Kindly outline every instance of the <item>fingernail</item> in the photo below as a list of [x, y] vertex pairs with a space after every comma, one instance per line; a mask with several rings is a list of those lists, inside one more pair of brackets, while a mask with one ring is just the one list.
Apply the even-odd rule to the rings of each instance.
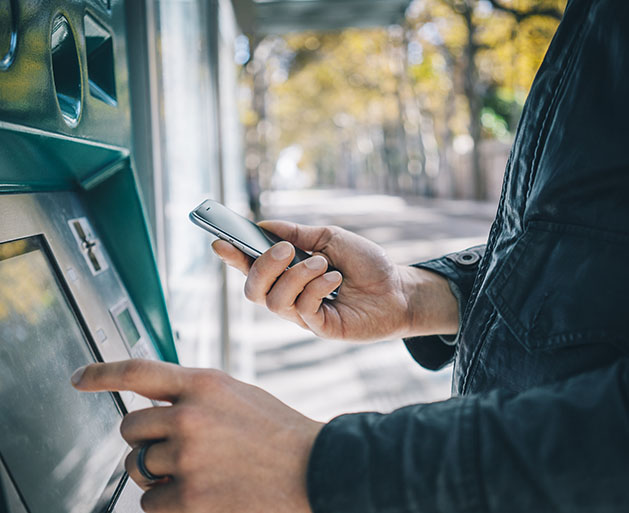
[[274, 246], [271, 252], [272, 257], [276, 260], [284, 260], [290, 256], [292, 251], [292, 246], [287, 242], [280, 242]]
[[342, 275], [337, 271], [332, 271], [334, 272], [326, 273], [324, 276], [325, 279], [330, 282], [337, 282], [342, 279]]
[[84, 366], [79, 368], [72, 374], [71, 378], [71, 382], [75, 385], [76, 385], [80, 382], [83, 375], [87, 367], [88, 366]]
[[324, 257], [320, 256], [315, 256], [305, 260], [305, 264], [309, 269], [314, 270], [321, 270], [327, 266], [327, 261]]

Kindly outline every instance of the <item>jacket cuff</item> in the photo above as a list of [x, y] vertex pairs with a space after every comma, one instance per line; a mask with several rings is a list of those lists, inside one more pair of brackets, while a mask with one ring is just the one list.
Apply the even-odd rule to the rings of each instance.
[[[443, 257], [414, 265], [414, 267], [423, 268], [441, 275], [448, 280], [452, 293], [457, 299], [459, 310], [459, 325], [471, 293], [480, 262], [485, 253], [485, 245], [479, 245], [460, 252], [452, 253]], [[407, 348], [415, 360], [424, 367], [433, 370], [438, 370], [451, 362], [454, 357], [459, 337], [458, 332], [456, 336], [429, 336], [408, 338], [404, 339]]]
[[426, 513], [479, 511], [481, 485], [476, 468], [470, 467], [477, 459], [471, 442], [475, 403], [457, 398], [444, 402], [406, 407], [387, 415], [372, 413], [349, 414], [338, 417], [324, 427], [315, 442], [309, 462], [307, 478], [308, 496], [313, 513], [399, 513], [410, 511]]

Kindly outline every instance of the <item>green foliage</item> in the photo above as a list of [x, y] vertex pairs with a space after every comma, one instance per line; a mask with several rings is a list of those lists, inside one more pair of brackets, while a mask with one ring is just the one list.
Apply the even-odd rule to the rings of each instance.
[[[521, 113], [525, 96], [522, 94], [517, 94], [514, 90], [507, 88], [503, 88], [491, 87], [483, 96], [483, 112], [481, 121], [483, 125], [489, 132], [489, 136], [501, 139], [508, 139], [510, 135], [514, 133]], [[486, 115], [494, 116], [497, 120], [489, 122], [489, 118], [485, 119]], [[495, 127], [495, 129], [491, 129], [490, 125]]]

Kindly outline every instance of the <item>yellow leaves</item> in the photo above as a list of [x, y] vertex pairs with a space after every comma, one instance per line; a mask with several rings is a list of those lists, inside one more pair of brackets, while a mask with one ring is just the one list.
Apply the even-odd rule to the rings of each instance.
[[286, 38], [287, 46], [297, 54], [308, 51], [319, 45], [316, 57], [309, 60], [308, 64], [293, 71], [288, 80], [281, 84], [272, 85], [270, 90], [272, 101], [269, 106], [270, 113], [284, 127], [296, 130], [290, 135], [297, 137], [302, 131], [311, 133], [315, 129], [307, 125], [312, 122], [332, 124], [334, 115], [342, 111], [359, 123], [379, 122], [368, 117], [367, 106], [373, 101], [381, 101], [387, 105], [379, 111], [384, 114], [392, 111], [390, 103], [383, 95], [396, 93], [398, 84], [389, 66], [390, 60], [384, 52], [388, 41], [386, 29], [358, 30], [354, 29], [336, 33], [291, 35]]
[[503, 23], [491, 22], [484, 28], [481, 40], [486, 49], [479, 52], [478, 61], [481, 78], [486, 82], [502, 84], [514, 90], [528, 91], [536, 72], [540, 65], [558, 23], [555, 19], [536, 17], [527, 19], [518, 24], [512, 19], [503, 15]]
[[397, 80], [391, 77], [387, 77], [382, 79], [381, 89], [383, 93], [392, 94], [394, 94], [397, 90], [399, 85]]
[[[460, 0], [419, 0], [412, 4], [403, 29], [350, 29], [338, 32], [292, 34], [283, 38], [283, 55], [264, 62], [271, 77], [275, 66], [284, 65], [288, 78], [280, 83], [271, 83], [267, 96], [266, 110], [270, 121], [279, 127], [278, 138], [270, 143], [276, 155], [284, 147], [299, 143], [304, 149], [304, 166], [310, 166], [318, 158], [326, 160], [330, 151], [337, 151], [340, 139], [351, 131], [378, 134], [386, 124], [405, 123], [400, 108], [400, 96], [413, 94], [422, 116], [431, 118], [437, 140], [445, 132], [464, 135], [470, 128], [470, 108], [465, 96], [466, 68], [471, 26], [475, 50], [475, 62], [478, 72], [474, 86], [479, 92], [500, 89], [505, 98], [517, 99], [517, 104], [528, 90], [558, 23], [550, 17], [535, 16], [519, 21], [512, 15], [492, 8], [488, 2], [464, 2]], [[502, 0], [503, 4], [522, 11], [534, 7], [564, 8], [567, 0]], [[503, 112], [485, 110], [486, 135], [504, 133]], [[474, 6], [467, 19], [453, 4]], [[248, 125], [259, 121], [252, 113], [246, 113], [245, 120]], [[405, 62], [408, 45], [413, 45], [413, 58]], [[340, 116], [345, 120], [342, 127], [333, 121]], [[401, 93], [403, 87], [411, 93]]]
[[246, 108], [248, 109], [240, 109], [240, 120], [243, 125], [248, 127], [253, 126], [257, 124], [259, 120], [257, 113], [254, 110]]

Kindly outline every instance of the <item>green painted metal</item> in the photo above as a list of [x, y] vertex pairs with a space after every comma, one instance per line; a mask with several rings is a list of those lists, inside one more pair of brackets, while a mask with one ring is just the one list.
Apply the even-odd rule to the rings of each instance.
[[94, 180], [89, 188], [82, 191], [86, 206], [91, 214], [90, 218], [104, 241], [111, 257], [131, 297], [146, 325], [162, 359], [175, 363], [178, 361], [161, 286], [159, 279], [148, 228], [145, 222], [144, 210], [138, 192], [136, 180], [129, 159], [124, 159], [117, 171], [102, 181]]
[[81, 197], [100, 236], [143, 321], [156, 348], [164, 360], [176, 363], [178, 360], [163, 294], [144, 212], [128, 152], [122, 149], [3, 123], [0, 127], [0, 195], [8, 193], [74, 190]]
[[0, 185], [5, 192], [8, 188], [38, 191], [55, 190], [69, 190], [75, 188], [77, 183], [87, 182], [94, 176], [100, 176], [121, 160], [127, 157], [129, 153], [126, 149], [85, 140], [79, 140], [60, 134], [56, 134], [14, 124], [0, 122]]
[[[8, 27], [17, 41], [13, 52], [10, 40], [0, 39], [0, 118], [0, 195], [19, 192], [76, 191], [90, 213], [90, 220], [97, 230], [156, 348], [163, 359], [177, 363], [177, 356], [142, 200], [134, 170], [131, 131], [124, 5], [123, 0], [112, 0], [110, 9], [104, 2], [20, 0], [7, 0], [11, 9], [0, 9], [0, 28]], [[105, 101], [91, 90], [91, 82], [98, 76], [89, 70], [86, 42], [86, 19], [88, 28], [95, 24], [111, 37], [111, 61], [108, 66], [115, 75], [116, 102]], [[62, 111], [64, 90], [76, 95], [73, 105], [81, 107], [76, 122], [68, 122]], [[60, 32], [54, 33], [61, 16], [67, 44], [55, 54], [55, 38], [60, 39]], [[10, 59], [5, 55], [10, 50]]]

